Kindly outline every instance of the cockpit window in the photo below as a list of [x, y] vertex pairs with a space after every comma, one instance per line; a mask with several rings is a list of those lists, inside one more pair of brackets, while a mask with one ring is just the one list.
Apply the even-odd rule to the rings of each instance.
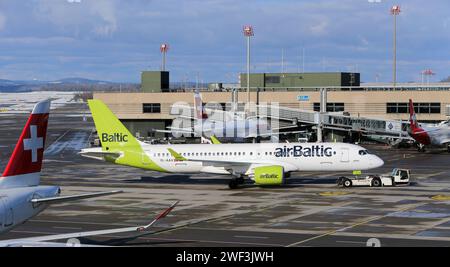
[[370, 154], [368, 150], [360, 150], [359, 153], [359, 155], [366, 155]]

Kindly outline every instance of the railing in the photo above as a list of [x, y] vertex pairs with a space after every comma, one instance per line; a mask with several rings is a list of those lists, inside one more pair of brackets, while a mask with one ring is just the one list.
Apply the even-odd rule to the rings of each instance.
[[[300, 87], [249, 87], [252, 92], [260, 91], [261, 92], [278, 92], [283, 91], [287, 92], [291, 91], [296, 92], [315, 92], [323, 88], [327, 89], [329, 91], [450, 91], [450, 83], [434, 83], [430, 84], [412, 83], [410, 84], [397, 84], [395, 87], [391, 84], [363, 84], [359, 86], [322, 86]], [[197, 89], [201, 92], [231, 92], [235, 90], [239, 92], [246, 92], [248, 87], [241, 87], [237, 86], [235, 87], [224, 87], [219, 89], [199, 88]], [[193, 92], [198, 88], [189, 87], [184, 88], [170, 89], [170, 91], [160, 93]], [[103, 91], [98, 91], [96, 92], [109, 93], [117, 93], [119, 92]], [[129, 93], [143, 93], [140, 91], [126, 92]]]

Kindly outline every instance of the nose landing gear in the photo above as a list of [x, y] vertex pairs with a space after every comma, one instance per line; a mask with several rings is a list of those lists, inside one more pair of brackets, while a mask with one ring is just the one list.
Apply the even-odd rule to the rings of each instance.
[[418, 147], [418, 152], [425, 152], [426, 150], [425, 151], [425, 146], [423, 144], [419, 144]]

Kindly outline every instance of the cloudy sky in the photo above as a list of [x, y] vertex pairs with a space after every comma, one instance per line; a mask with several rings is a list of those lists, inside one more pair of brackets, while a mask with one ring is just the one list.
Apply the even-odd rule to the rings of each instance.
[[285, 72], [296, 72], [303, 69], [302, 51], [304, 51], [305, 71], [361, 71], [363, 81], [372, 82], [376, 80], [388, 82], [392, 79], [392, 43], [393, 19], [389, 12], [390, 6], [400, 3], [402, 11], [398, 19], [398, 81], [421, 81], [421, 70], [431, 67], [437, 74], [432, 79], [437, 81], [450, 75], [450, 0], [317, 0], [311, 1], [289, 0], [65, 0], [0, 0], [0, 79], [27, 80], [31, 79], [52, 80], [68, 77], [81, 77], [114, 81], [139, 82], [141, 70], [159, 70], [161, 63], [159, 45], [164, 42], [170, 43], [167, 67], [171, 72], [171, 81], [194, 80], [197, 74], [203, 82], [236, 82], [238, 73], [246, 70], [246, 44], [242, 32], [242, 25], [249, 24], [254, 25], [255, 35], [252, 39], [252, 72], [281, 72], [281, 56], [284, 49]]

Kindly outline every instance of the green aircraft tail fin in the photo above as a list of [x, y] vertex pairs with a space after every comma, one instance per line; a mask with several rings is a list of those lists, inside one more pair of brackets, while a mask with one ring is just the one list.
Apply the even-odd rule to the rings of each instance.
[[103, 150], [110, 151], [115, 151], [119, 149], [124, 149], [128, 147], [134, 147], [139, 146], [138, 142], [135, 138], [104, 103], [99, 100], [88, 100], [88, 104], [91, 111], [98, 134]]
[[98, 134], [102, 147], [102, 151], [115, 152], [120, 152], [120, 157], [111, 157], [105, 156], [105, 160], [117, 164], [152, 170], [163, 172], [168, 172], [166, 170], [154, 162], [144, 150], [140, 143], [128, 130], [102, 101], [98, 100], [89, 100], [88, 104], [91, 111]]

